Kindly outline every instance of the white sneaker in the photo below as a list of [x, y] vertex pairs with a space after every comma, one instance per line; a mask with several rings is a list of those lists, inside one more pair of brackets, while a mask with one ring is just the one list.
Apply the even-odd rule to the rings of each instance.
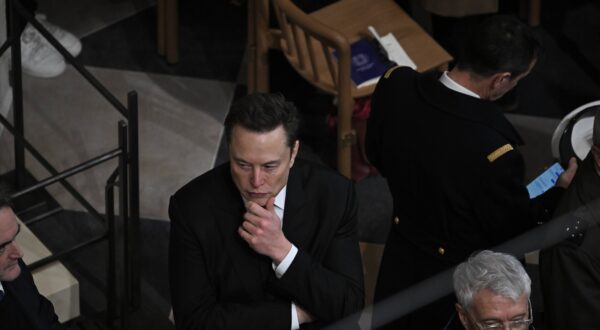
[[[36, 14], [36, 18], [57, 40], [74, 58], [79, 55], [82, 49], [81, 41], [71, 33], [47, 21], [45, 14]], [[52, 46], [44, 37], [43, 39], [48, 45], [52, 47]]]
[[20, 37], [21, 49], [21, 55], [22, 71], [27, 74], [35, 77], [48, 78], [56, 77], [64, 72], [66, 68], [65, 60], [61, 54], [48, 44], [44, 37], [28, 24]]

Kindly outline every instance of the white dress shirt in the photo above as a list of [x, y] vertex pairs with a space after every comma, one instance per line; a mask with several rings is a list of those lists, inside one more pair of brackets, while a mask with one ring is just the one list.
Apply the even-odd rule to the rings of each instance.
[[481, 98], [479, 95], [459, 84], [448, 76], [448, 71], [446, 71], [440, 76], [439, 81], [448, 88], [457, 92], [463, 94], [477, 98]]

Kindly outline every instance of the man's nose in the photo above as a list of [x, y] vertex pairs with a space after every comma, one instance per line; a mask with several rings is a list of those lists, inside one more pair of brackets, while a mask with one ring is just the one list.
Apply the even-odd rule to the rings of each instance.
[[262, 185], [264, 181], [263, 178], [263, 174], [260, 168], [255, 168], [257, 169], [253, 169], [251, 181], [252, 186], [254, 187], [258, 187]]
[[13, 241], [10, 245], [10, 257], [16, 259], [22, 258], [23, 257], [23, 253], [20, 247]]

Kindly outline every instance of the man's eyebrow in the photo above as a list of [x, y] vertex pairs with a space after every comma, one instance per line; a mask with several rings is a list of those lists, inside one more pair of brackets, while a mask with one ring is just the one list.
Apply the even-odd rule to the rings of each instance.
[[17, 231], [11, 240], [8, 241], [1, 244], [0, 245], [0, 249], [2, 249], [4, 248], [15, 240], [16, 236], [20, 233], [21, 226], [22, 225], [18, 224], [18, 228]]
[[524, 313], [517, 315], [510, 319], [512, 320], [525, 318], [527, 315], [527, 313]]

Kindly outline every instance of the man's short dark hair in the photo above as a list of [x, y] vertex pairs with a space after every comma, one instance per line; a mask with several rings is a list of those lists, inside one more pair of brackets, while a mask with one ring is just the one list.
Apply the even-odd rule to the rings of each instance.
[[537, 59], [542, 49], [541, 42], [532, 29], [513, 16], [497, 15], [486, 19], [477, 26], [471, 29], [463, 50], [457, 57], [457, 67], [462, 70], [470, 71], [480, 76], [487, 77], [500, 72], [510, 72], [512, 77], [516, 77], [527, 71], [533, 61]]
[[231, 142], [232, 129], [237, 125], [254, 132], [261, 133], [269, 132], [282, 125], [287, 135], [287, 144], [292, 148], [297, 138], [299, 122], [298, 114], [296, 106], [292, 103], [288, 101], [281, 94], [255, 93], [244, 97], [234, 103], [231, 108], [225, 120], [225, 131], [227, 142]]

